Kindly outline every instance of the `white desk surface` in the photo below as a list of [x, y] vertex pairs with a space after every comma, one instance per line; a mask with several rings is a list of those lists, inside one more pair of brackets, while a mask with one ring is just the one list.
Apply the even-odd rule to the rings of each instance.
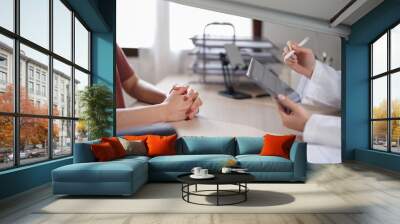
[[[167, 92], [170, 90], [173, 84], [189, 84], [198, 91], [203, 101], [203, 105], [197, 118], [188, 121], [172, 122], [171, 124], [176, 128], [179, 135], [184, 136], [261, 136], [266, 133], [285, 134], [291, 133], [298, 134], [298, 132], [285, 128], [282, 124], [275, 103], [270, 97], [256, 98], [241, 100], [232, 99], [219, 95], [218, 91], [223, 90], [224, 86], [220, 84], [205, 84], [198, 82], [199, 78], [198, 76], [175, 75], [167, 77], [158, 84], [157, 87]], [[330, 110], [307, 107], [312, 113], [333, 114], [338, 112]], [[256, 90], [253, 86], [245, 86], [239, 86], [239, 89], [249, 93], [257, 94], [261, 92]]]

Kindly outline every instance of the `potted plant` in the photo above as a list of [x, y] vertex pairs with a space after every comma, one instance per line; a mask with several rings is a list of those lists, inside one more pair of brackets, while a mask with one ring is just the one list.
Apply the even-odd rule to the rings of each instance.
[[82, 123], [87, 126], [88, 136], [89, 140], [97, 139], [103, 137], [111, 135], [107, 130], [112, 126], [113, 104], [113, 97], [112, 93], [109, 88], [102, 84], [96, 84], [87, 87], [79, 93], [79, 105], [82, 111], [81, 115]]

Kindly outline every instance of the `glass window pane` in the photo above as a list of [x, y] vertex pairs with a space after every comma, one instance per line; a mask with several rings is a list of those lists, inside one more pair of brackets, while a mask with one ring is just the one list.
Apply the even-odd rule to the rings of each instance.
[[400, 153], [400, 120], [395, 120], [391, 121], [391, 151], [393, 152]]
[[372, 88], [373, 94], [372, 92], [373, 109], [373, 113], [372, 117], [375, 118], [386, 118], [387, 116], [387, 77], [385, 76], [373, 80], [372, 83]]
[[373, 76], [380, 74], [387, 71], [387, 34], [385, 34], [372, 44], [372, 49], [373, 47], [372, 56], [372, 60]]
[[71, 20], [72, 16], [72, 12], [59, 0], [53, 0], [53, 51], [58, 54], [70, 60], [71, 60], [71, 51], [72, 45], [71, 41], [72, 35], [72, 22]]
[[48, 119], [40, 118], [21, 117], [20, 120], [20, 163], [25, 164], [32, 163], [48, 159], [49, 158], [48, 147]]
[[89, 69], [89, 33], [86, 29], [76, 17], [75, 20], [75, 63], [86, 69]]
[[86, 122], [83, 120], [79, 120], [75, 122], [75, 143], [79, 142], [83, 142], [88, 141], [88, 130]]
[[13, 57], [13, 40], [2, 35], [0, 35], [0, 112], [14, 112], [14, 88]]
[[36, 1], [28, 0], [20, 0], [20, 34], [24, 37], [37, 44], [43, 47], [48, 48], [49, 42], [49, 0], [34, 0]]
[[59, 157], [69, 155], [73, 154], [72, 153], [72, 121], [70, 120], [53, 120], [53, 136], [52, 134], [53, 140], [53, 157]]
[[13, 20], [14, 14], [14, 0], [1, 0], [0, 3], [0, 10], [1, 8], [0, 17], [0, 26], [9, 30], [12, 31], [14, 30], [13, 26], [14, 26]]
[[399, 90], [400, 82], [400, 72], [398, 72], [396, 73], [391, 75], [391, 116], [400, 118], [400, 88]]
[[400, 66], [400, 24], [391, 30], [391, 69], [399, 68]]
[[13, 144], [13, 118], [9, 116], [0, 116], [0, 166], [0, 170], [3, 169], [7, 168], [12, 167], [14, 163]]
[[385, 151], [387, 151], [387, 121], [373, 121], [372, 124], [372, 133], [373, 149]]
[[48, 93], [48, 67], [49, 57], [46, 55], [26, 46], [21, 43], [20, 64], [20, 107], [21, 113], [30, 114], [34, 114], [47, 115], [48, 113], [49, 100]]
[[72, 117], [72, 74], [71, 76], [72, 70], [71, 66], [65, 64], [55, 59], [53, 61], [53, 92], [52, 90], [53, 98], [53, 115], [67, 117]]
[[80, 94], [89, 84], [89, 75], [80, 71], [81, 70], [75, 69], [75, 117], [79, 117], [81, 113], [80, 102]]

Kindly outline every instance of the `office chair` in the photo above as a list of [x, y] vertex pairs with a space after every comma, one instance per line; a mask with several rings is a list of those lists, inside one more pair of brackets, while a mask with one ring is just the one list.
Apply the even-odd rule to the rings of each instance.
[[[251, 98], [253, 97], [249, 94], [243, 92], [237, 91], [234, 88], [230, 71], [229, 67], [230, 63], [231, 62], [227, 59], [226, 54], [222, 53], [220, 53], [220, 58], [222, 65], [222, 69], [224, 81], [224, 84], [226, 89], [222, 91], [219, 91], [219, 94], [230, 98], [237, 99], [246, 99]], [[236, 64], [233, 68], [233, 72], [237, 71], [240, 67]]]

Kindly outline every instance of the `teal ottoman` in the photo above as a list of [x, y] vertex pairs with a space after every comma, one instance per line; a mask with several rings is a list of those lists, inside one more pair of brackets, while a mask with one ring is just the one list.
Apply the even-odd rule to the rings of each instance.
[[106, 162], [100, 162], [78, 163], [72, 164], [55, 169], [52, 173], [53, 181], [53, 193], [56, 194], [79, 195], [131, 195], [137, 191], [141, 186], [147, 182], [148, 178], [148, 168], [147, 157], [127, 157], [123, 159]]

